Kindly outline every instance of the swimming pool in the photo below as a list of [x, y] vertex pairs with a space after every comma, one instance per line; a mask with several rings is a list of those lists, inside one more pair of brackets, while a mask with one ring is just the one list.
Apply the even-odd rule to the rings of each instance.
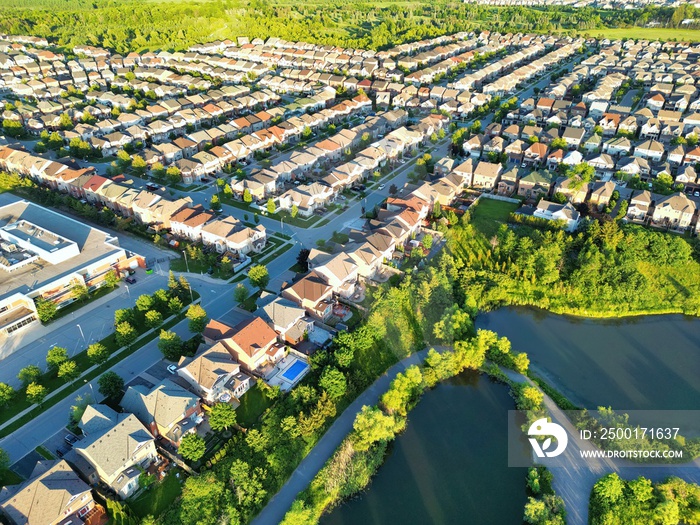
[[297, 377], [306, 369], [308, 365], [302, 361], [297, 360], [288, 368], [282, 373], [282, 377], [291, 382], [294, 382]]

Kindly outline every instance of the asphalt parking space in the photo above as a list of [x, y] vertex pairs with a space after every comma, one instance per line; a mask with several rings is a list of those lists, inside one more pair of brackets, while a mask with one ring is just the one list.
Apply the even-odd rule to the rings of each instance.
[[19, 475], [25, 479], [29, 478], [35, 467], [37, 462], [46, 459], [36, 451], [33, 451], [21, 458], [21, 459], [11, 466], [11, 470]]

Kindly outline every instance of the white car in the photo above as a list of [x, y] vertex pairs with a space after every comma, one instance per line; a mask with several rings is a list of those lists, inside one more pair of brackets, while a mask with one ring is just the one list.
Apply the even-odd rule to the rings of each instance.
[[378, 186], [378, 190], [383, 190], [385, 188], [385, 184], [381, 184]]
[[176, 373], [178, 369], [177, 365], [173, 364], [172, 364], [168, 366], [167, 369], [170, 374], [176, 374]]

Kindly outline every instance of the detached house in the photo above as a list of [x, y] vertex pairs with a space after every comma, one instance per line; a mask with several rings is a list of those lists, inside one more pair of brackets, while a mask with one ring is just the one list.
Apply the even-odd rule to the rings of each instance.
[[3, 487], [0, 493], [0, 514], [12, 525], [67, 525], [71, 523], [81, 524], [87, 521], [96, 510], [91, 488], [73, 471], [66, 461], [57, 461], [44, 460], [37, 462], [29, 478], [19, 485]]
[[168, 379], [167, 378], [150, 390], [142, 385], [129, 386], [119, 405], [127, 412], [131, 412], [148, 428], [154, 437], [162, 437], [166, 439], [174, 446], [178, 446], [183, 436], [189, 433], [196, 432], [196, 427], [202, 420], [202, 410], [199, 402], [199, 398]]
[[698, 207], [695, 202], [682, 193], [676, 193], [671, 195], [661, 198], [656, 204], [652, 217], [654, 223], [667, 226], [674, 229], [680, 230], [684, 230], [690, 227], [692, 217]]
[[575, 209], [571, 203], [560, 204], [541, 199], [532, 215], [536, 217], [548, 220], [559, 220], [564, 221], [567, 231], [574, 231], [578, 226], [580, 215]]
[[139, 477], [142, 471], [158, 458], [153, 437], [150, 433], [134, 414], [119, 414], [106, 405], [99, 404], [87, 406], [79, 424], [85, 438], [75, 444], [73, 449], [77, 455], [76, 466], [92, 484], [103, 483], [108, 486], [122, 498], [127, 498], [137, 490]]
[[178, 364], [177, 374], [189, 384], [193, 390], [206, 402], [210, 404], [217, 402], [226, 402], [232, 397], [240, 399], [256, 381], [241, 370], [241, 365], [233, 359], [226, 346], [222, 342], [218, 342], [212, 346], [199, 351], [192, 357], [182, 357]]

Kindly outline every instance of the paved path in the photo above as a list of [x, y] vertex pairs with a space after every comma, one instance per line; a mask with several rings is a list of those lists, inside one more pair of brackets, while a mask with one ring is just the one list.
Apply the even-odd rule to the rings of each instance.
[[282, 488], [268, 503], [258, 516], [252, 521], [250, 525], [278, 525], [282, 520], [299, 493], [306, 488], [351, 431], [356, 416], [365, 405], [369, 406], [377, 404], [381, 395], [387, 391], [391, 382], [397, 374], [404, 371], [412, 365], [420, 364], [428, 353], [428, 348], [408, 356], [394, 365], [361, 394], [355, 400], [336, 420], [311, 451], [302, 461]]
[[[558, 466], [549, 467], [554, 477], [553, 487], [556, 493], [563, 498], [566, 508], [568, 525], [587, 525], [590, 493], [596, 481], [605, 475], [615, 472], [622, 478], [628, 480], [643, 476], [655, 482], [662, 481], [669, 477], [674, 476], [693, 483], [700, 483], [700, 458], [688, 464], [653, 466], [644, 466], [624, 460], [616, 460], [597, 458], [581, 458], [581, 450], [593, 451], [598, 449], [596, 445], [589, 441], [581, 443], [580, 440], [570, 439], [565, 451], [557, 460]], [[578, 435], [578, 431], [565, 414], [550, 397], [545, 394], [544, 403], [552, 421], [564, 427], [569, 435]], [[528, 378], [509, 370], [504, 370], [510, 379], [517, 382], [531, 382]]]

